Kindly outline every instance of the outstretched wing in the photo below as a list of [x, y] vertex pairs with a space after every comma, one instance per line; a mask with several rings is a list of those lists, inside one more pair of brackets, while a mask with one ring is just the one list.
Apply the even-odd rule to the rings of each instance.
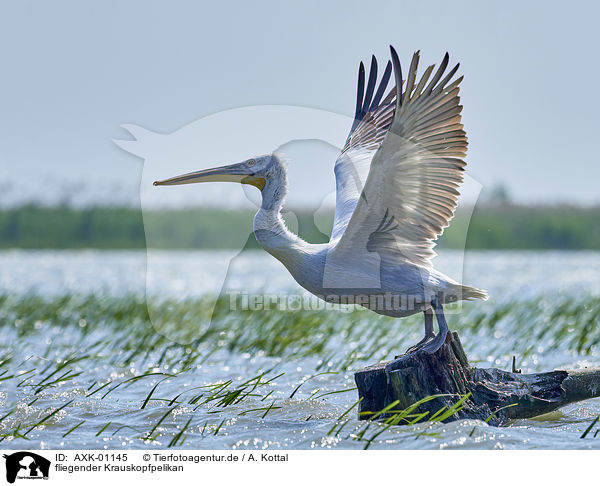
[[460, 117], [461, 109], [458, 87], [463, 77], [451, 82], [459, 66], [458, 64], [445, 75], [448, 64], [448, 53], [431, 79], [434, 66], [430, 66], [417, 83], [418, 52], [414, 53], [404, 91], [402, 87], [402, 73], [397, 53], [391, 48], [392, 63], [396, 81], [394, 107], [391, 120], [381, 142], [373, 154], [367, 179], [343, 234], [332, 249], [335, 259], [350, 257], [366, 248], [370, 237], [379, 231], [382, 220], [389, 219], [395, 222], [386, 229], [386, 233], [393, 235], [394, 251], [408, 261], [426, 267], [431, 267], [430, 259], [435, 255], [433, 251], [434, 241], [448, 225], [454, 214], [459, 193], [457, 189], [463, 178], [467, 140]]
[[354, 122], [342, 151], [336, 162], [334, 171], [336, 178], [336, 203], [334, 223], [331, 237], [332, 241], [340, 237], [345, 230], [355, 208], [367, 178], [372, 158], [383, 140], [391, 124], [395, 107], [396, 91], [392, 89], [384, 98], [385, 92], [389, 82], [392, 70], [392, 62], [388, 61], [376, 92], [378, 68], [376, 57], [372, 56], [368, 80], [365, 88], [365, 69], [362, 61], [359, 67], [356, 108]]

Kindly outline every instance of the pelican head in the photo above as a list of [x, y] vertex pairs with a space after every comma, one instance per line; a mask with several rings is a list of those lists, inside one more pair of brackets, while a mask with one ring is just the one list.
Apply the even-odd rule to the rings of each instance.
[[246, 160], [240, 163], [203, 170], [189, 173], [163, 180], [154, 182], [153, 186], [166, 185], [176, 185], [206, 182], [234, 182], [252, 185], [258, 188], [262, 191], [265, 187], [268, 174], [273, 164], [274, 155], [270, 154]]

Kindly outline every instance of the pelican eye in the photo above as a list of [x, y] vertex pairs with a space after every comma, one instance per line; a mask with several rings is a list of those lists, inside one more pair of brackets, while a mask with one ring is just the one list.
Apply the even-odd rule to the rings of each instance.
[[250, 159], [247, 163], [248, 166], [251, 167], [255, 165], [256, 161], [254, 159]]

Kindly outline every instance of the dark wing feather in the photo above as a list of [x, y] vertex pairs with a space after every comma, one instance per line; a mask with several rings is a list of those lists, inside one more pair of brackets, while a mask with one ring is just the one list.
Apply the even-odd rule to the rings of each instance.
[[[458, 86], [463, 77], [451, 82], [458, 69], [458, 64], [447, 72], [449, 57], [447, 52], [434, 75], [431, 65], [417, 82], [418, 52], [413, 56], [406, 82], [406, 89], [402, 91], [402, 71], [396, 51], [391, 47], [391, 56], [396, 82], [395, 90], [378, 105], [374, 112], [367, 112], [351, 134], [347, 143], [346, 172], [339, 171], [347, 180], [349, 164], [358, 160], [369, 172], [360, 194], [352, 201], [342, 199], [340, 210], [336, 207], [336, 222], [341, 223], [334, 228], [335, 248], [328, 256], [334, 260], [355, 257], [365, 250], [370, 235], [378, 230], [378, 224], [391, 218], [395, 221], [394, 227], [386, 227], [386, 232], [393, 234], [404, 258], [419, 265], [429, 267], [435, 240], [448, 225], [454, 213], [459, 193], [458, 188], [463, 179], [467, 141], [461, 120], [461, 110]], [[352, 209], [352, 216], [347, 215], [348, 209]]]

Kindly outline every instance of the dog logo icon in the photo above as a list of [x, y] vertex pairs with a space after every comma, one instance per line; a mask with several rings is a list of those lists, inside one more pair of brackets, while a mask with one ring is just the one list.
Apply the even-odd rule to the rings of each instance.
[[8, 455], [4, 454], [6, 466], [6, 478], [9, 484], [14, 483], [17, 478], [36, 479], [48, 479], [51, 461], [35, 453], [25, 451], [21, 451]]

